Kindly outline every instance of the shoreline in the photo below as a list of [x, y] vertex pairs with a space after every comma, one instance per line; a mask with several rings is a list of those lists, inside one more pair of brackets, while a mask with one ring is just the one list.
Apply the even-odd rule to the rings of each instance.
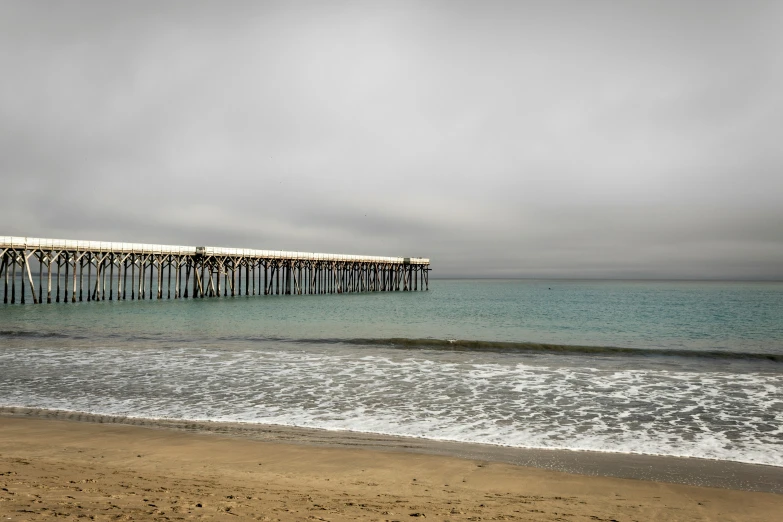
[[[42, 417], [0, 415], [0, 517], [4, 520], [44, 521], [56, 518], [100, 520], [238, 520], [400, 521], [415, 518], [457, 521], [496, 520], [551, 521], [746, 521], [766, 522], [777, 519], [783, 510], [783, 495], [619, 478], [580, 475], [498, 462], [432, 454], [398, 446], [370, 448], [353, 436], [342, 441], [355, 446], [301, 442], [300, 433], [288, 441], [265, 441], [213, 431], [162, 428], [157, 426], [56, 419]], [[289, 431], [274, 430], [276, 438], [290, 436]]]
[[133, 427], [173, 432], [214, 436], [268, 443], [309, 447], [353, 449], [372, 452], [401, 453], [446, 457], [503, 464], [590, 477], [626, 479], [741, 491], [783, 494], [783, 467], [697, 458], [556, 449], [532, 449], [438, 440], [348, 431], [332, 431], [324, 429], [232, 422], [175, 420], [113, 416], [58, 410], [18, 407], [0, 407], [0, 419], [23, 419]]

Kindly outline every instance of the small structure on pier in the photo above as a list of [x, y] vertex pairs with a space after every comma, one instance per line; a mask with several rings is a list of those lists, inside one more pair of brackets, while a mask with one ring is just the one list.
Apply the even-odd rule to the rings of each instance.
[[[20, 275], [20, 303], [25, 304], [25, 282], [29, 283], [33, 303], [92, 300], [149, 299], [196, 298], [242, 295], [244, 278], [244, 295], [279, 294], [319, 294], [353, 292], [402, 291], [428, 290], [429, 259], [409, 257], [387, 257], [263, 250], [201, 246], [196, 247], [165, 245], [66, 240], [0, 236], [0, 278], [4, 282], [3, 303], [16, 303], [17, 268]], [[38, 268], [36, 289], [31, 263]]]

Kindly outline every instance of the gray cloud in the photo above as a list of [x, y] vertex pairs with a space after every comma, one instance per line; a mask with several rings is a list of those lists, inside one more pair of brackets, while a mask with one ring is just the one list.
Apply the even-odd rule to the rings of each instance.
[[783, 117], [783, 39], [776, 25], [783, 12], [780, 2], [625, 2], [449, 2], [207, 2], [203, 3], [5, 2], [0, 8], [0, 227], [5, 234], [432, 257], [436, 276], [783, 278]]

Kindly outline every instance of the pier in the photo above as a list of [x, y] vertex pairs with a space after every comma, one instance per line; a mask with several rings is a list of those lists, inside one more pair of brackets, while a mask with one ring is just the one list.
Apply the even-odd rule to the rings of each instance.
[[0, 280], [3, 284], [3, 303], [24, 304], [27, 291], [35, 304], [103, 300], [181, 299], [244, 295], [280, 295], [325, 294], [355, 292], [428, 291], [429, 258], [389, 257], [228, 248], [205, 246], [184, 246], [86, 241], [0, 236]]

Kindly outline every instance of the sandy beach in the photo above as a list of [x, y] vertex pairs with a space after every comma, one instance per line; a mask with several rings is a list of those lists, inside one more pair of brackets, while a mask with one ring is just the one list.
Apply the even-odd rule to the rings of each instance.
[[[424, 518], [439, 520], [742, 520], [777, 521], [783, 511], [783, 494], [601, 476], [592, 476], [432, 453], [417, 447], [406, 448], [390, 439], [387, 444], [358, 436], [353, 442], [350, 434], [332, 434], [317, 442], [291, 429], [260, 428], [255, 438], [234, 430], [179, 429], [164, 423], [133, 426], [88, 416], [51, 414], [51, 419], [39, 411], [6, 411], [0, 417], [0, 513], [2, 520], [86, 519], [91, 520], [406, 520]], [[778, 469], [769, 467], [773, 481]]]

